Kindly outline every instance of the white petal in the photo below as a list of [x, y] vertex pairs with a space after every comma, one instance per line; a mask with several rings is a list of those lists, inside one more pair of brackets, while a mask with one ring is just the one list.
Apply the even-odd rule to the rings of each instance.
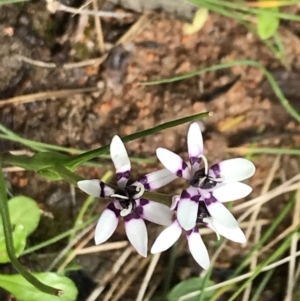
[[152, 201], [144, 199], [140, 199], [136, 202], [140, 208], [137, 207], [136, 210], [139, 214], [141, 216], [145, 219], [151, 222], [161, 225], [168, 226], [172, 224], [172, 219], [173, 213], [168, 206]]
[[114, 192], [115, 191], [103, 182], [97, 179], [93, 179], [91, 180], [84, 180], [77, 182], [78, 188], [90, 195], [96, 197], [106, 197], [112, 195]]
[[196, 226], [191, 232], [192, 233], [187, 233], [187, 236], [189, 248], [192, 255], [196, 262], [203, 268], [207, 270], [209, 268], [210, 264], [210, 260], [208, 252], [206, 247], [199, 233], [199, 231]]
[[105, 210], [104, 210], [99, 219], [95, 230], [95, 235], [94, 237], [96, 245], [98, 245], [104, 242], [111, 237], [111, 236], [114, 232], [118, 224], [119, 218], [120, 210], [116, 209], [113, 203], [110, 203]]
[[121, 187], [125, 187], [125, 184], [126, 185], [130, 175], [131, 165], [126, 149], [122, 141], [119, 136], [114, 136], [110, 145], [110, 154], [116, 170], [116, 176], [118, 184]]
[[141, 256], [146, 257], [147, 257], [147, 251], [148, 239], [147, 230], [145, 224], [145, 223], [142, 218], [133, 218], [128, 221], [125, 220], [125, 229], [127, 236], [129, 240], [132, 245]]
[[162, 252], [170, 248], [179, 238], [182, 232], [182, 229], [177, 220], [175, 220], [171, 225], [162, 231], [155, 241], [151, 249], [151, 253], [153, 254]]
[[194, 122], [190, 125], [187, 137], [188, 150], [189, 158], [197, 158], [200, 156], [199, 155], [203, 154], [203, 140], [201, 130], [199, 124], [196, 122]]
[[157, 189], [166, 185], [177, 178], [177, 176], [172, 173], [167, 169], [160, 169], [162, 170], [155, 171], [148, 174], [144, 176], [137, 181], [143, 184], [146, 190], [153, 190]]
[[225, 202], [234, 201], [243, 198], [247, 196], [251, 193], [253, 189], [249, 185], [239, 182], [232, 182], [230, 183], [226, 183], [223, 185], [218, 186], [211, 191], [213, 192], [211, 192], [216, 199], [221, 202]]
[[158, 148], [156, 151], [157, 156], [160, 161], [167, 169], [178, 177], [182, 177], [188, 179], [190, 178], [190, 170], [188, 166], [181, 158], [181, 157], [174, 153], [166, 149], [162, 148]]
[[216, 230], [219, 234], [232, 241], [240, 243], [244, 243], [246, 242], [246, 238], [243, 232], [239, 227], [233, 228], [229, 228], [225, 227], [216, 220], [215, 219], [211, 219], [210, 223], [212, 224], [212, 228], [215, 228], [212, 230]]
[[177, 218], [179, 222], [183, 229], [188, 230], [190, 230], [195, 227], [197, 217], [198, 207], [198, 202], [192, 201], [192, 200], [188, 198], [184, 198], [180, 200], [178, 204], [177, 214]]
[[254, 164], [250, 161], [246, 159], [242, 158], [233, 158], [235, 159], [230, 159], [222, 161], [217, 164], [213, 165], [210, 169], [214, 172], [217, 177], [220, 176], [224, 178], [224, 182], [229, 182], [242, 181], [252, 176], [255, 172], [255, 168]]
[[208, 210], [211, 216], [224, 226], [230, 228], [234, 228], [238, 227], [238, 224], [236, 220], [229, 210], [220, 202], [212, 196], [209, 198], [205, 198], [204, 200]]

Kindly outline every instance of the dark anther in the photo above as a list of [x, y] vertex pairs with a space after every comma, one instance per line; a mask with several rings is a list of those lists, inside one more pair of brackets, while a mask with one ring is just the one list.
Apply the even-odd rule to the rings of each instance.
[[203, 168], [197, 171], [196, 171], [192, 178], [190, 180], [190, 185], [197, 188], [206, 189], [210, 189], [216, 186], [217, 184], [218, 183], [214, 181], [214, 179], [205, 174], [205, 169]]
[[133, 198], [133, 197], [136, 193], [136, 187], [134, 186], [128, 186], [122, 189], [123, 188], [120, 188], [116, 189], [114, 195], [118, 195], [121, 197], [116, 196], [115, 199], [118, 201], [122, 208], [127, 209], [131, 203], [132, 205], [132, 209], [136, 208], [135, 207], [135, 202]]
[[197, 217], [197, 223], [203, 223], [203, 219], [209, 217], [210, 217], [210, 215], [203, 201], [200, 201], [199, 203]]

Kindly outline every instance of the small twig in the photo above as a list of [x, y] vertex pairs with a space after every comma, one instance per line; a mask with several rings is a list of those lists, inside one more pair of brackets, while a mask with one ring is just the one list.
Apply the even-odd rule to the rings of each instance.
[[289, 180], [279, 186], [268, 192], [264, 195], [262, 195], [244, 203], [238, 205], [233, 208], [234, 212], [238, 211], [243, 210], [250, 207], [253, 209], [254, 206], [261, 205], [261, 203], [265, 203], [279, 195], [283, 194], [283, 193], [298, 189], [299, 182], [295, 184], [295, 182], [299, 181], [300, 177], [300, 173]]
[[142, 301], [144, 296], [150, 280], [154, 272], [156, 266], [160, 258], [161, 254], [162, 253], [158, 253], [153, 255], [149, 266], [146, 273], [139, 291], [137, 296], [136, 301]]
[[114, 280], [111, 285], [110, 288], [106, 294], [102, 301], [109, 301], [112, 296], [113, 296], [116, 289], [121, 286], [120, 284], [123, 279], [123, 276], [121, 275], [126, 275], [138, 264], [139, 260], [139, 256], [135, 254], [133, 255], [135, 255], [127, 264], [124, 268], [121, 274], [118, 278], [114, 278]]
[[[95, 28], [97, 35], [98, 45], [100, 53], [102, 54], [105, 52], [104, 39], [103, 34], [100, 17], [96, 16], [94, 17], [95, 23]], [[99, 11], [98, 4], [97, 0], [93, 0], [93, 7], [94, 11]]]
[[77, 251], [81, 249], [88, 244], [90, 240], [94, 237], [94, 231], [92, 230], [86, 238], [81, 242], [79, 244], [69, 255], [64, 261], [58, 268], [57, 270], [58, 272], [62, 272], [71, 261], [76, 257]]
[[[116, 43], [115, 46], [128, 43], [133, 37], [137, 35], [141, 32], [151, 19], [151, 15], [149, 14], [143, 14], [130, 28]], [[83, 61], [71, 63], [67, 63], [62, 66], [62, 68], [67, 69], [65, 70], [84, 67], [92, 65], [97, 66], [101, 65], [104, 62], [108, 55], [108, 53], [105, 53], [105, 54], [98, 58], [85, 60]], [[33, 65], [48, 68], [55, 68], [58, 66], [57, 65], [53, 63], [49, 63], [31, 59], [23, 56], [17, 55], [17, 58], [22, 61], [29, 63]]]
[[[252, 256], [250, 266], [250, 270], [255, 270], [256, 266], [257, 266], [258, 258], [258, 251], [255, 251]], [[244, 292], [243, 296], [242, 301], [248, 301], [250, 297], [252, 286], [252, 282], [250, 282]], [[256, 224], [255, 231], [255, 239], [254, 241], [255, 245], [259, 241], [261, 233], [261, 226], [257, 225]]]
[[118, 241], [120, 242], [108, 243], [105, 244], [89, 247], [76, 250], [76, 254], [79, 255], [85, 254], [96, 253], [112, 250], [120, 249], [125, 247], [128, 246], [128, 241]]
[[[121, 286], [118, 287], [120, 288], [116, 295], [114, 295], [111, 301], [118, 301], [124, 294], [133, 281], [134, 281], [149, 262], [150, 261], [150, 257], [141, 260], [139, 256], [138, 257], [138, 261], [139, 263], [135, 268], [130, 274]], [[104, 300], [107, 301], [109, 300]]]
[[54, 14], [58, 11], [63, 11], [75, 14], [89, 15], [93, 16], [104, 17], [109, 17], [114, 18], [121, 19], [132, 16], [134, 14], [128, 13], [111, 12], [101, 11], [87, 10], [80, 8], [75, 8], [68, 6], [64, 5], [58, 1], [52, 0], [47, 0], [47, 8], [49, 12]]
[[3, 168], [3, 172], [9, 173], [23, 171], [26, 169], [20, 167], [14, 166], [12, 167], [5, 167]]
[[[293, 297], [293, 289], [295, 284], [296, 268], [296, 260], [295, 256], [297, 249], [297, 245], [299, 237], [299, 233], [294, 233], [291, 240], [290, 252], [291, 260], [289, 261], [289, 265], [288, 280], [286, 297], [285, 297], [284, 301], [292, 301]], [[298, 190], [296, 196], [296, 201], [293, 218], [292, 225], [294, 229], [299, 224], [300, 208], [300, 190]]]
[[294, 231], [297, 225], [296, 226], [292, 226], [292, 225], [286, 229], [277, 236], [268, 244], [259, 250], [259, 256], [264, 253], [268, 251], [281, 240], [288, 236], [290, 233]]
[[133, 250], [131, 246], [129, 246], [118, 259], [115, 263], [112, 268], [101, 280], [101, 284], [94, 289], [92, 293], [89, 296], [86, 301], [95, 301], [100, 295], [105, 288], [107, 282], [115, 276], [124, 264], [130, 255], [132, 251]]
[[[275, 174], [279, 166], [281, 156], [279, 154], [274, 161], [274, 162], [267, 178], [263, 187], [261, 191], [261, 195], [263, 195], [267, 193], [268, 192], [271, 185], [275, 176]], [[255, 225], [256, 220], [261, 209], [261, 206], [257, 206], [255, 210], [252, 214], [250, 220], [251, 222], [249, 226], [246, 231], [245, 235], [247, 239], [248, 240], [251, 234], [252, 230]]]
[[144, 298], [143, 301], [150, 301], [158, 286], [162, 280], [163, 279], [163, 275], [160, 275], [156, 277], [153, 282], [147, 294]]
[[72, 247], [74, 245], [85, 235], [95, 227], [96, 223], [95, 221], [94, 223], [89, 226], [82, 231], [66, 246], [58, 255], [55, 259], [50, 265], [47, 269], [47, 271], [49, 271], [53, 269], [56, 265], [68, 252]]
[[98, 90], [98, 88], [94, 87], [88, 87], [90, 88], [72, 89], [63, 90], [51, 91], [41, 92], [32, 94], [24, 95], [2, 100], [0, 100], [0, 107], [11, 104], [29, 103], [31, 102], [38, 101], [42, 101], [48, 99], [54, 100], [52, 99], [54, 99], [66, 97], [72, 95], [90, 92], [94, 92]]
[[[234, 283], [239, 282], [252, 276], [255, 272], [256, 271], [252, 271], [234, 278], [208, 287], [204, 290], [205, 292], [214, 291], [220, 288], [228, 285], [232, 285]], [[268, 271], [286, 263], [290, 261], [291, 257], [292, 256], [288, 256], [283, 259], [280, 260], [268, 265], [264, 267], [261, 271], [262, 272]], [[182, 301], [187, 300], [193, 297], [198, 296], [201, 292], [202, 291], [198, 290], [180, 297], [177, 301]], [[299, 251], [294, 255], [296, 259], [296, 257], [300, 256], [300, 251]]]

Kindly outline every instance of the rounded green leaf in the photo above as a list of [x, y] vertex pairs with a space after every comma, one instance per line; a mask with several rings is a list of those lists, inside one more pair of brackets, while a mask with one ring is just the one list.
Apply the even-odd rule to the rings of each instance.
[[8, 204], [10, 213], [10, 217], [12, 225], [22, 224], [27, 232], [27, 236], [33, 232], [37, 227], [40, 220], [40, 216], [41, 214], [40, 210], [38, 206], [34, 200], [28, 197], [24, 196], [18, 196], [9, 200]]
[[[23, 225], [19, 224], [20, 225], [15, 226], [13, 233], [13, 238], [14, 244], [15, 254], [17, 257], [24, 251], [26, 244], [27, 231], [25, 229]], [[10, 262], [6, 249], [6, 245], [5, 240], [3, 233], [1, 228], [0, 238], [0, 263], [5, 263]], [[2, 229], [2, 224], [1, 227]]]
[[[203, 282], [204, 278], [197, 277], [193, 277], [193, 278], [188, 279], [181, 282], [174, 287], [172, 289], [167, 296], [168, 301], [178, 301], [179, 298], [183, 296], [200, 290], [202, 287]], [[208, 292], [204, 292], [205, 296], [202, 300], [205, 301], [210, 300], [214, 293], [214, 291], [210, 291]], [[198, 301], [199, 299], [199, 294], [196, 295], [188, 299], [190, 301]], [[212, 281], [208, 280], [206, 282], [206, 286], [210, 286], [215, 284]]]
[[31, 273], [42, 282], [50, 286], [63, 290], [64, 292], [63, 296], [58, 297], [41, 292], [33, 286], [19, 274], [15, 275], [0, 275], [0, 286], [11, 293], [20, 301], [75, 301], [78, 293], [77, 289], [73, 282], [68, 278], [64, 276], [54, 273], [49, 272], [45, 273]]
[[274, 7], [275, 8], [261, 9], [261, 11], [258, 15], [258, 35], [259, 35], [261, 39], [265, 40], [273, 36], [276, 32], [278, 28], [280, 22], [279, 18], [273, 15], [268, 14], [268, 10], [277, 11], [278, 13], [278, 8]]

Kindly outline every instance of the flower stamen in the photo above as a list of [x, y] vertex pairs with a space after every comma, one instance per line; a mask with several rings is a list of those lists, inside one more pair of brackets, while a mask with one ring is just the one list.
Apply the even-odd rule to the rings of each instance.
[[114, 198], [128, 200], [129, 198], [130, 197], [119, 194], [112, 194], [111, 197]]
[[136, 186], [136, 189], [137, 193], [133, 195], [133, 198], [136, 199], [140, 198], [144, 193], [145, 192], [145, 188], [144, 185], [138, 182], [133, 184], [132, 185], [132, 186]]
[[128, 206], [128, 208], [125, 208], [121, 210], [120, 214], [123, 218], [124, 217], [131, 213], [133, 208], [133, 205], [131, 201]]
[[203, 222], [209, 225], [214, 232], [216, 233], [218, 241], [219, 239], [220, 241], [220, 235], [216, 228], [213, 224], [212, 222], [212, 218], [205, 217], [207, 218], [203, 218]]

